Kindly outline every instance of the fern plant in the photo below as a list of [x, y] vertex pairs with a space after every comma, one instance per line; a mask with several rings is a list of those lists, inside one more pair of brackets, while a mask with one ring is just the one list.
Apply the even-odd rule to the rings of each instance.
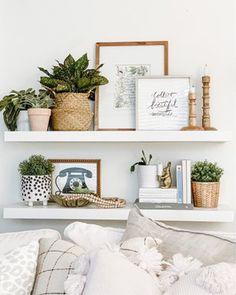
[[194, 164], [192, 168], [191, 177], [192, 181], [199, 182], [219, 182], [224, 172], [223, 169], [218, 166], [217, 163], [211, 163], [206, 160], [204, 161], [199, 161]]
[[146, 165], [150, 165], [150, 163], [152, 159], [152, 155], [150, 153], [148, 159], [143, 149], [142, 152], [142, 154], [141, 161], [134, 163], [130, 168], [130, 172], [134, 172], [137, 165], [141, 165], [142, 166]]
[[27, 175], [40, 176], [49, 175], [53, 172], [54, 168], [54, 166], [52, 162], [46, 159], [41, 155], [33, 155], [27, 160], [25, 160], [19, 164], [19, 169], [18, 169], [21, 175]]
[[47, 70], [39, 66], [39, 70], [47, 75], [40, 78], [40, 83], [46, 88], [50, 90], [55, 93], [68, 92], [83, 93], [87, 93], [95, 90], [96, 87], [107, 84], [108, 82], [107, 78], [101, 75], [99, 69], [104, 65], [100, 65], [94, 69], [88, 69], [89, 63], [88, 57], [86, 53], [83, 56], [76, 60], [75, 60], [70, 53], [65, 59], [63, 63], [57, 62], [58, 64], [52, 68], [52, 72], [51, 73]]

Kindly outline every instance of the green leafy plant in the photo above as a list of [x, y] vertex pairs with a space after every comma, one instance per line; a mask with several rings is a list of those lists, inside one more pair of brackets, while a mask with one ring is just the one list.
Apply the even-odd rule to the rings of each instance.
[[135, 171], [136, 165], [140, 165], [142, 166], [146, 165], [150, 165], [151, 159], [152, 159], [152, 155], [150, 153], [148, 158], [147, 158], [145, 153], [142, 149], [142, 154], [141, 161], [135, 163], [130, 167], [130, 171], [133, 172]]
[[39, 90], [39, 94], [34, 97], [28, 101], [27, 102], [29, 106], [29, 107], [34, 108], [48, 108], [46, 109], [53, 107], [55, 104], [55, 102], [48, 93], [48, 91], [42, 90], [43, 89]]
[[26, 90], [15, 91], [17, 90], [12, 90], [9, 95], [3, 97], [3, 98], [0, 102], [0, 111], [4, 110], [3, 115], [4, 121], [8, 129], [12, 131], [15, 131], [17, 127], [17, 123], [16, 123], [18, 115], [21, 110], [26, 110], [30, 107], [29, 103], [35, 96], [35, 92], [36, 91], [31, 88], [30, 88]]
[[55, 93], [65, 92], [86, 93], [94, 91], [97, 86], [108, 84], [108, 79], [100, 75], [99, 69], [104, 65], [100, 65], [94, 69], [88, 69], [89, 61], [86, 53], [76, 61], [70, 53], [66, 58], [62, 64], [57, 60], [58, 65], [53, 66], [51, 74], [48, 70], [41, 67], [38, 69], [47, 75], [40, 78], [40, 82], [45, 88], [50, 90]]
[[19, 164], [19, 169], [18, 169], [21, 175], [31, 175], [36, 176], [49, 175], [53, 172], [54, 168], [54, 166], [52, 162], [46, 159], [41, 155], [33, 155], [27, 160], [25, 160]]
[[74, 193], [79, 194], [85, 194], [94, 193], [94, 191], [87, 188], [77, 187], [74, 189]]
[[192, 170], [191, 177], [192, 181], [201, 182], [219, 182], [223, 174], [223, 169], [218, 166], [217, 163], [211, 163], [206, 160], [204, 161], [199, 161], [194, 164], [192, 168]]

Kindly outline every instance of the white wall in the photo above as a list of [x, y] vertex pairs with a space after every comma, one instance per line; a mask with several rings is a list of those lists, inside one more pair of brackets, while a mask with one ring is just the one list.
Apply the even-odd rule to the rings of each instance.
[[[181, 74], [191, 75], [197, 84], [199, 97], [201, 93], [200, 79], [202, 66], [208, 62], [212, 76], [212, 124], [220, 129], [233, 129], [236, 136], [235, 124], [236, 64], [236, 25], [234, 21], [236, 17], [235, 0], [197, 0], [148, 0], [144, 1], [140, 0], [89, 0], [85, 1], [71, 0], [0, 0], [0, 96], [6, 95], [11, 89], [20, 89], [28, 87], [40, 88], [38, 82], [40, 75], [37, 66], [50, 67], [56, 59], [62, 60], [69, 52], [78, 57], [87, 51], [93, 65], [95, 56], [95, 42], [100, 41], [161, 40], [169, 40], [169, 72], [174, 75]], [[94, 144], [52, 144], [3, 143], [3, 132], [0, 139], [1, 168], [0, 173], [0, 208], [19, 199], [19, 176], [17, 172], [17, 166], [19, 162], [34, 153], [40, 153], [52, 158], [102, 158], [102, 190], [104, 195], [117, 195], [134, 201], [137, 188], [137, 180], [135, 175], [129, 176], [129, 165], [138, 158], [142, 148], [154, 154], [154, 160], [173, 161], [183, 158], [216, 160], [226, 170], [222, 182], [222, 203], [230, 203], [232, 207], [236, 208], [234, 169], [235, 161], [236, 139], [232, 143], [222, 144], [130, 144], [121, 143], [115, 145], [102, 143]], [[0, 219], [0, 231], [36, 228], [44, 226], [62, 229], [69, 221], [14, 221]], [[185, 224], [185, 226], [212, 228], [219, 230], [235, 230], [235, 224]], [[1, 118], [0, 126], [1, 131], [5, 128]]]

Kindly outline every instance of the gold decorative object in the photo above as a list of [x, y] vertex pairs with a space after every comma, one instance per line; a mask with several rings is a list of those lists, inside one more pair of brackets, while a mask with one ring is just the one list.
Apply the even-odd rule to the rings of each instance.
[[162, 188], [166, 189], [171, 188], [172, 183], [171, 168], [171, 162], [168, 162], [166, 167], [163, 168], [163, 174], [160, 178], [161, 182], [161, 188]]
[[55, 202], [61, 206], [68, 207], [81, 207], [85, 206], [89, 204], [94, 204], [98, 207], [103, 208], [122, 208], [126, 206], [126, 202], [124, 199], [116, 198], [103, 198], [99, 197], [95, 194], [69, 194], [65, 195], [53, 195], [52, 198]]
[[210, 81], [211, 81], [210, 77], [207, 73], [207, 65], [205, 65], [204, 76], [202, 77], [202, 81], [203, 87], [202, 85], [203, 91], [203, 108], [202, 106], [203, 111], [202, 122], [202, 127], [205, 129], [203, 130], [212, 131], [218, 130], [216, 128], [212, 127], [211, 128], [210, 115]]
[[196, 118], [197, 120], [196, 111], [196, 95], [195, 88], [196, 87], [192, 86], [189, 93], [189, 124], [188, 126], [181, 129], [183, 131], [202, 131], [205, 129], [201, 128], [203, 127], [197, 126]]

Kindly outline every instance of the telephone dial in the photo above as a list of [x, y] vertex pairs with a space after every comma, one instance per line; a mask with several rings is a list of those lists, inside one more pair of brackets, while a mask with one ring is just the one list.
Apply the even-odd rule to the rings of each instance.
[[[84, 168], [72, 167], [60, 171], [55, 180], [58, 191], [55, 193], [58, 194], [65, 193], [63, 194], [73, 193], [76, 189], [77, 188], [88, 188], [86, 182], [85, 177], [90, 178], [93, 176], [91, 171]], [[59, 178], [65, 178], [63, 177], [67, 177], [66, 184], [65, 184], [63, 189], [61, 190], [59, 186], [58, 179]]]

